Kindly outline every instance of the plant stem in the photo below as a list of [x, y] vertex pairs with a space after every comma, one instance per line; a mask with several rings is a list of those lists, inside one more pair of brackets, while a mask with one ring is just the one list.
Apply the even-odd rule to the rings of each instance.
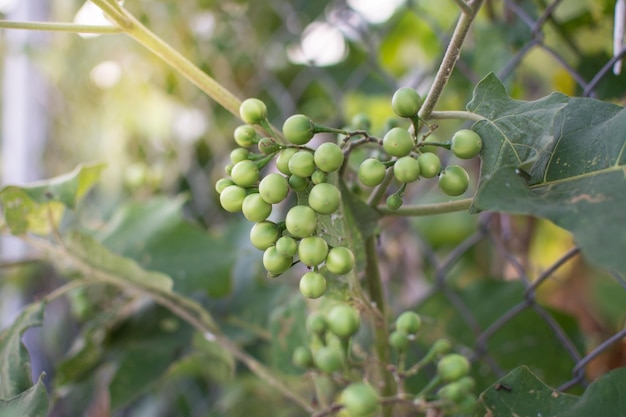
[[113, 26], [83, 25], [69, 23], [47, 22], [25, 22], [0, 20], [0, 28], [7, 29], [39, 30], [44, 31], [55, 31], [62, 32], [83, 33], [106, 34], [118, 34], [123, 32], [119, 27]]
[[472, 22], [477, 14], [484, 0], [475, 0], [470, 6], [472, 13], [462, 13], [457, 24], [440, 66], [436, 75], [432, 86], [420, 110], [419, 115], [423, 120], [428, 120], [436, 105], [452, 73], [461, 52], [462, 46], [465, 40]]
[[385, 205], [381, 205], [377, 207], [377, 211], [382, 215], [389, 216], [402, 216], [406, 217], [411, 216], [422, 216], [447, 213], [466, 210], [470, 208], [474, 198], [466, 198], [468, 199], [455, 200], [441, 203], [437, 203], [418, 205], [409, 205], [403, 206], [396, 210], [391, 210]]
[[[395, 392], [393, 375], [388, 370], [386, 366], [390, 361], [390, 356], [388, 340], [388, 334], [385, 297], [378, 263], [377, 244], [377, 237], [373, 235], [366, 239], [365, 244], [366, 259], [365, 274], [369, 296], [374, 308], [378, 313], [373, 318], [373, 322], [375, 334], [375, 342], [378, 359], [380, 376], [383, 384], [382, 391], [382, 396], [394, 396]], [[383, 408], [384, 416], [391, 416], [393, 411], [391, 405]]]
[[211, 77], [196, 66], [190, 61], [144, 26], [132, 14], [120, 7], [115, 7], [105, 0], [91, 0], [100, 8], [127, 34], [154, 53], [189, 80], [215, 101], [238, 118], [241, 101]]
[[440, 119], [457, 119], [473, 121], [478, 121], [486, 119], [478, 114], [472, 112], [466, 111], [432, 111], [429, 117], [429, 120]]

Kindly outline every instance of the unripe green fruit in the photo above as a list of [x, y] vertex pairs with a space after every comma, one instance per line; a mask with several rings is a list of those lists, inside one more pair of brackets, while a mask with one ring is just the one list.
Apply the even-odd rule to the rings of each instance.
[[311, 351], [308, 347], [304, 346], [297, 346], [294, 350], [292, 357], [292, 362], [295, 366], [303, 368], [308, 368], [313, 366], [313, 356]]
[[289, 185], [287, 179], [282, 175], [275, 173], [271, 173], [262, 179], [259, 184], [259, 193], [266, 202], [270, 204], [276, 204], [282, 202], [287, 197], [289, 190]]
[[289, 236], [282, 236], [275, 241], [276, 249], [279, 254], [284, 256], [288, 256], [292, 257], [297, 253], [297, 249], [298, 245], [295, 239]]
[[231, 175], [233, 167], [233, 164], [228, 164], [224, 166], [224, 171], [227, 175]]
[[278, 152], [281, 148], [281, 146], [274, 138], [264, 137], [259, 141], [257, 145], [259, 152], [265, 155], [269, 155]]
[[415, 144], [410, 133], [405, 129], [397, 127], [390, 130], [383, 138], [383, 148], [390, 156], [401, 157], [408, 155], [411, 151]]
[[288, 183], [291, 189], [297, 192], [305, 191], [309, 183], [309, 179], [305, 178], [295, 175], [291, 175], [288, 180]]
[[236, 143], [240, 146], [245, 148], [253, 145], [256, 143], [257, 135], [256, 131], [252, 126], [248, 125], [241, 125], [236, 128], [233, 135]]
[[325, 293], [326, 289], [326, 279], [321, 273], [317, 272], [309, 271], [302, 276], [299, 283], [299, 288], [302, 295], [308, 298], [312, 299], [316, 299], [320, 297]]
[[227, 187], [233, 185], [235, 185], [234, 181], [228, 178], [221, 178], [216, 182], [215, 187], [215, 189], [218, 194], [222, 194], [220, 193]]
[[285, 148], [279, 152], [276, 161], [276, 168], [282, 173], [286, 175], [290, 175], [292, 174], [288, 166], [289, 161], [294, 154], [299, 151], [295, 148]]
[[463, 399], [458, 402], [452, 411], [457, 414], [469, 415], [469, 414], [473, 415], [475, 411], [478, 400], [474, 395], [470, 394], [466, 394]]
[[242, 102], [239, 109], [239, 113], [242, 120], [246, 123], [254, 125], [259, 124], [264, 121], [267, 117], [267, 108], [265, 104], [261, 100], [254, 98], [248, 98]]
[[285, 218], [285, 222], [288, 232], [295, 237], [302, 238], [312, 235], [315, 231], [317, 226], [317, 217], [314, 210], [308, 206], [299, 205], [291, 208], [287, 213]]
[[358, 171], [358, 177], [361, 182], [362, 183], [367, 186], [373, 187], [377, 186], [382, 183], [385, 177], [386, 173], [386, 168], [384, 164], [379, 160], [375, 158], [368, 158], [360, 164]]
[[353, 116], [351, 120], [350, 124], [354, 129], [359, 130], [363, 130], [368, 131], [371, 127], [371, 122], [370, 118], [366, 115], [362, 113]]
[[326, 331], [328, 326], [326, 318], [322, 314], [318, 312], [314, 312], [309, 314], [306, 321], [306, 327], [309, 332], [315, 334], [319, 335], [323, 335]]
[[370, 417], [376, 412], [379, 406], [379, 401], [377, 392], [372, 386], [364, 382], [357, 382], [351, 384], [344, 389], [341, 395], [341, 402], [348, 414], [352, 417]]
[[476, 385], [475, 379], [470, 376], [465, 376], [454, 382], [456, 383], [464, 393], [469, 393], [475, 389]]
[[263, 257], [263, 264], [266, 270], [272, 275], [276, 276], [281, 274], [289, 269], [293, 263], [293, 259], [290, 257], [283, 256], [279, 254], [274, 246], [272, 246], [265, 250]]
[[404, 351], [408, 347], [409, 343], [409, 339], [407, 334], [403, 331], [399, 330], [394, 330], [389, 336], [389, 342], [390, 346], [400, 351]]
[[300, 114], [296, 114], [289, 117], [283, 124], [282, 131], [285, 139], [294, 144], [299, 145], [303, 145], [309, 142], [309, 140], [315, 135], [315, 126], [311, 119], [308, 116]]
[[255, 224], [252, 228], [250, 232], [250, 240], [253, 245], [258, 249], [264, 251], [276, 243], [280, 235], [280, 231], [278, 225], [272, 222], [268, 221], [264, 221]]
[[323, 214], [331, 214], [337, 211], [341, 202], [341, 193], [337, 187], [328, 183], [321, 183], [312, 187], [309, 193], [308, 202], [309, 206], [318, 213]]
[[342, 149], [336, 144], [331, 142], [327, 142], [320, 145], [314, 152], [314, 162], [319, 169], [327, 173], [335, 171], [340, 168], [344, 161], [344, 155]]
[[416, 313], [412, 311], [405, 311], [398, 316], [395, 323], [396, 325], [396, 329], [404, 332], [408, 334], [415, 334], [420, 329], [421, 325], [421, 320], [420, 316]]
[[456, 381], [465, 376], [468, 375], [470, 368], [470, 364], [467, 358], [459, 354], [451, 353], [453, 354], [448, 354], [440, 359], [437, 365], [437, 373], [445, 382], [451, 382]]
[[393, 210], [397, 210], [402, 206], [403, 202], [403, 200], [401, 196], [396, 193], [389, 195], [386, 200], [386, 204], [389, 209]]
[[465, 159], [469, 159], [474, 157], [479, 154], [482, 148], [482, 141], [479, 135], [474, 131], [467, 129], [463, 129], [456, 132], [451, 139], [451, 150], [457, 158]]
[[341, 338], [348, 338], [358, 331], [360, 324], [360, 317], [358, 311], [346, 304], [339, 304], [331, 309], [328, 314], [327, 318], [329, 329], [332, 333]]
[[329, 250], [328, 245], [323, 238], [315, 236], [310, 236], [302, 239], [298, 245], [298, 256], [301, 262], [306, 265], [311, 267], [319, 265], [326, 259]]
[[316, 185], [318, 184], [325, 183], [327, 180], [328, 176], [325, 172], [318, 169], [316, 169], [311, 176], [311, 182]]
[[233, 164], [235, 164], [241, 161], [248, 159], [248, 157], [250, 152], [248, 149], [242, 148], [238, 148], [231, 151], [230, 155], [230, 159]]
[[291, 158], [288, 164], [290, 170], [292, 174], [305, 178], [310, 176], [315, 170], [316, 166], [315, 166], [313, 153], [303, 150], [295, 153]]
[[242, 213], [246, 219], [252, 222], [260, 222], [264, 220], [271, 214], [272, 208], [271, 204], [267, 203], [258, 193], [253, 193], [246, 196], [242, 204]]
[[238, 185], [242, 187], [250, 187], [254, 185], [258, 182], [260, 175], [259, 169], [255, 163], [249, 160], [244, 160], [234, 165], [230, 174], [233, 181]]
[[463, 167], [456, 165], [452, 165], [445, 168], [440, 175], [438, 182], [439, 188], [446, 194], [450, 196], [458, 196], [464, 193], [469, 188], [469, 176], [467, 172]]
[[433, 353], [440, 354], [444, 354], [449, 352], [452, 348], [452, 344], [446, 339], [437, 339], [433, 344], [430, 349]]
[[327, 346], [323, 346], [316, 351], [314, 355], [314, 363], [317, 368], [324, 372], [328, 373], [332, 373], [341, 370], [343, 366], [344, 362], [344, 356], [340, 349], [335, 347]]
[[246, 190], [243, 188], [236, 185], [232, 185], [223, 189], [220, 195], [220, 203], [222, 207], [226, 210], [230, 212], [237, 212], [241, 211], [243, 202], [246, 196]]
[[424, 178], [434, 178], [440, 173], [441, 169], [441, 163], [440, 159], [436, 154], [432, 153], [423, 153], [417, 159], [419, 164], [420, 170], [420, 175]]
[[328, 271], [334, 274], [339, 275], [347, 274], [349, 272], [353, 269], [355, 263], [355, 259], [354, 255], [351, 250], [346, 247], [338, 246], [330, 249], [326, 258], [326, 267]]
[[445, 385], [438, 390], [437, 395], [438, 399], [446, 400], [453, 403], [457, 403], [461, 401], [465, 397], [467, 393], [456, 382], [452, 382], [452, 383]]
[[402, 183], [410, 183], [416, 181], [419, 177], [420, 173], [420, 169], [419, 162], [414, 158], [410, 156], [400, 157], [395, 163], [394, 166], [394, 175], [397, 180]]
[[392, 98], [392, 107], [395, 113], [400, 117], [409, 118], [416, 116], [421, 106], [421, 99], [418, 93], [414, 89], [407, 87], [402, 87], [395, 92]]

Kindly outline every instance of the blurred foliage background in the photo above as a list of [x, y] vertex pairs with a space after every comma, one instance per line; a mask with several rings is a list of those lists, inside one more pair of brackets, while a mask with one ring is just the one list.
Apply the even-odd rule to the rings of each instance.
[[[74, 217], [67, 219], [68, 226], [87, 228], [112, 250], [138, 260], [144, 267], [177, 276], [177, 290], [200, 300], [217, 316], [230, 335], [265, 363], [294, 377], [294, 385], [306, 387], [288, 361], [291, 349], [302, 341], [306, 302], [295, 296], [297, 280], [268, 281], [262, 272], [259, 253], [247, 242], [250, 225], [240, 216], [226, 215], [217, 202], [213, 184], [221, 175], [234, 144], [231, 133], [240, 122], [149, 52], [122, 34], [84, 38], [73, 34], [45, 33], [16, 51], [7, 30], [0, 32], [0, 52], [6, 60], [17, 54], [26, 57], [42, 79], [37, 123], [45, 125], [45, 142], [29, 163], [47, 177], [70, 171], [80, 162], [98, 160], [107, 164], [101, 185]], [[459, 13], [454, 1], [350, 1], [126, 0], [125, 6], [147, 26], [240, 98], [257, 97], [268, 103], [270, 119], [278, 127], [291, 113], [305, 113], [321, 124], [341, 127], [362, 113], [370, 117], [373, 131], [380, 134], [392, 113], [389, 99], [397, 87], [410, 86], [427, 93]], [[256, 416], [259, 409], [269, 409], [277, 417], [303, 414], [168, 313], [142, 300], [98, 287], [74, 293], [69, 301], [52, 304], [43, 330], [29, 332], [31, 350], [37, 358], [33, 372], [47, 371], [46, 383], [56, 387], [54, 416], [104, 416], [110, 408], [119, 416]], [[495, 298], [499, 303], [474, 313], [481, 329], [521, 300], [523, 289], [515, 282], [520, 273], [506, 258], [513, 256], [531, 279], [554, 263], [573, 244], [569, 235], [546, 222], [515, 216], [496, 216], [488, 222], [482, 217], [459, 213], [412, 219], [385, 218], [381, 225], [381, 265], [394, 311], [418, 307], [430, 320], [432, 334], [424, 336], [424, 346], [441, 334], [454, 335], [454, 342], [470, 351], [477, 336], [463, 319], [464, 313], [450, 307], [450, 293], [476, 308]], [[473, 86], [490, 71], [499, 75], [514, 98], [527, 101], [558, 91], [571, 95], [587, 94], [621, 104], [626, 90], [625, 77], [607, 73], [588, 92], [584, 89], [612, 56], [613, 0], [585, 0], [561, 2], [487, 0], [437, 109], [462, 110], [471, 98]], [[612, 278], [576, 259], [537, 294], [539, 302], [551, 309], [580, 349], [591, 350], [623, 325], [626, 293]], [[530, 312], [510, 323], [488, 347], [499, 366], [476, 366], [480, 388], [485, 388], [501, 372], [529, 362], [545, 381], [557, 385], [568, 380], [576, 361], [562, 354], [563, 346], [547, 341], [555, 335]], [[2, 271], [2, 321], [5, 326], [15, 314], [15, 299], [26, 301], [54, 288], [61, 278], [29, 251], [20, 259], [8, 259]], [[48, 2], [46, 21], [73, 21], [83, 1], [56, 0]], [[618, 343], [587, 371], [591, 378], [626, 362], [626, 348]], [[462, 124], [443, 121], [432, 137], [446, 140]], [[461, 253], [458, 246], [485, 228], [491, 237]], [[37, 1], [21, 0], [24, 4], [5, 2], [4, 17], [10, 18], [16, 7], [39, 7]], [[408, 198], [434, 202], [427, 185], [419, 185]], [[2, 147], [2, 166], [13, 157], [11, 147]], [[437, 292], [437, 278], [444, 274], [448, 290]], [[3, 111], [12, 107], [15, 97], [3, 96]], [[523, 340], [534, 332], [539, 339]], [[459, 258], [448, 263], [450, 253]], [[267, 343], [278, 338], [285, 343]]]

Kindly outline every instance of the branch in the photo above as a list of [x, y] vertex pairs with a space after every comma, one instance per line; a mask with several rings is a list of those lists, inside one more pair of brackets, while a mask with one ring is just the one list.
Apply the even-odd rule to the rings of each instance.
[[430, 115], [428, 120], [443, 119], [457, 119], [473, 121], [478, 121], [485, 120], [485, 118], [479, 114], [467, 111], [433, 111]]
[[469, 209], [473, 201], [473, 198], [464, 199], [451, 201], [440, 203], [417, 205], [410, 205], [402, 206], [396, 210], [391, 210], [385, 205], [377, 206], [377, 211], [381, 214], [387, 216], [422, 216], [447, 213], [459, 211], [464, 211]]
[[82, 25], [70, 23], [46, 22], [25, 22], [0, 20], [0, 28], [5, 29], [13, 29], [32, 30], [64, 32], [81, 33], [108, 34], [118, 34], [123, 32], [119, 27], [112, 26]]

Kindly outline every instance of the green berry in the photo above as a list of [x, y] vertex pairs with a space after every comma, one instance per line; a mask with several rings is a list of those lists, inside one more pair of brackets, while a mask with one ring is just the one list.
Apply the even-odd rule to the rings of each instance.
[[350, 122], [350, 124], [354, 129], [359, 130], [363, 130], [368, 131], [371, 127], [371, 120], [366, 114], [360, 113], [353, 116]]
[[395, 193], [390, 195], [389, 195], [386, 200], [386, 204], [389, 209], [393, 210], [397, 210], [401, 207], [403, 203], [403, 199], [402, 198], [399, 194]]
[[316, 169], [311, 176], [311, 182], [316, 185], [319, 184], [324, 183], [326, 182], [328, 178], [328, 174], [323, 171]]
[[370, 417], [376, 412], [379, 407], [379, 400], [377, 392], [370, 384], [363, 382], [357, 382], [349, 385], [344, 389], [341, 395], [341, 402], [350, 417]]
[[386, 173], [386, 166], [379, 160], [375, 158], [368, 158], [360, 164], [358, 171], [358, 177], [361, 182], [362, 183], [367, 186], [373, 187], [377, 186], [382, 183], [385, 177]]
[[241, 211], [243, 202], [246, 196], [246, 190], [243, 188], [236, 185], [232, 185], [224, 188], [220, 194], [220, 203], [222, 207], [226, 210], [230, 212], [237, 212]]
[[303, 238], [312, 235], [315, 231], [317, 227], [317, 217], [314, 210], [308, 206], [299, 205], [291, 208], [287, 213], [285, 219], [286, 229], [293, 237]]
[[469, 176], [467, 172], [463, 167], [456, 165], [452, 165], [445, 168], [439, 176], [438, 184], [440, 189], [446, 194], [450, 196], [458, 196], [464, 193], [469, 188]]
[[272, 206], [263, 199], [259, 193], [253, 193], [246, 196], [243, 201], [242, 206], [242, 213], [246, 219], [252, 222], [260, 222], [266, 219], [270, 215], [272, 210]]
[[482, 148], [482, 141], [479, 135], [473, 131], [468, 129], [463, 129], [456, 132], [451, 139], [451, 150], [457, 158], [465, 159], [469, 159], [474, 157], [479, 154]]
[[291, 175], [288, 180], [288, 183], [291, 189], [297, 192], [305, 191], [309, 183], [309, 179], [305, 178], [295, 175]]
[[323, 214], [332, 214], [338, 210], [341, 202], [341, 193], [337, 187], [328, 183], [319, 183], [321, 184], [314, 185], [309, 192], [308, 201], [309, 206], [318, 213]]
[[289, 161], [288, 166], [291, 173], [298, 176], [305, 178], [310, 176], [314, 172], [316, 168], [314, 161], [313, 153], [308, 151], [303, 150], [297, 152], [293, 155]]
[[425, 178], [434, 178], [440, 173], [441, 169], [441, 163], [440, 159], [436, 154], [427, 152], [420, 155], [417, 160], [419, 164], [420, 170], [420, 175]]
[[300, 260], [303, 264], [312, 267], [321, 264], [326, 258], [329, 250], [328, 245], [323, 238], [315, 236], [309, 236], [302, 239], [298, 245], [297, 253]]
[[230, 159], [233, 164], [235, 164], [241, 161], [246, 160], [247, 160], [250, 153], [251, 152], [247, 149], [243, 148], [237, 148], [230, 152]]
[[257, 134], [255, 130], [252, 126], [248, 125], [241, 125], [236, 128], [233, 135], [236, 143], [240, 146], [245, 148], [251, 146], [255, 144], [257, 139]]
[[267, 117], [267, 108], [265, 104], [261, 100], [254, 98], [249, 98], [242, 102], [239, 109], [239, 113], [241, 118], [244, 122], [252, 125], [256, 125], [262, 123]]
[[219, 195], [226, 187], [233, 185], [235, 185], [234, 181], [228, 178], [222, 178], [217, 181], [215, 185], [215, 189]]
[[282, 129], [283, 134], [286, 139], [293, 144], [298, 145], [303, 145], [309, 142], [309, 140], [315, 135], [315, 125], [307, 115], [297, 114], [289, 117], [284, 123]]
[[409, 344], [409, 339], [408, 334], [403, 331], [399, 330], [394, 330], [389, 336], [389, 342], [390, 346], [400, 351], [405, 351]]
[[411, 311], [406, 311], [399, 315], [395, 322], [397, 331], [398, 329], [408, 334], [414, 334], [418, 331], [421, 326], [421, 320], [420, 316], [416, 313]]
[[419, 178], [420, 172], [420, 168], [419, 163], [416, 158], [409, 156], [399, 158], [394, 165], [394, 175], [397, 180], [402, 183], [410, 183], [415, 181]]
[[421, 106], [421, 99], [418, 93], [414, 89], [407, 87], [402, 87], [395, 92], [392, 98], [392, 108], [397, 115], [404, 118], [411, 118], [416, 116]]
[[453, 382], [443, 386], [438, 390], [437, 395], [439, 399], [455, 403], [462, 401], [467, 394], [457, 382]]
[[307, 318], [306, 323], [306, 327], [309, 332], [315, 334], [319, 335], [323, 335], [326, 331], [328, 327], [326, 318], [322, 314], [318, 312], [312, 312]]
[[331, 373], [336, 372], [342, 369], [344, 362], [344, 356], [342, 352], [339, 348], [330, 346], [323, 346], [318, 349], [314, 354], [314, 363], [316, 367], [322, 371], [327, 373]]
[[278, 253], [274, 245], [266, 249], [263, 255], [263, 264], [266, 270], [273, 276], [277, 276], [288, 270], [291, 266], [294, 260], [290, 257], [283, 256]]
[[308, 298], [312, 299], [316, 299], [320, 297], [325, 293], [326, 289], [326, 279], [321, 273], [317, 272], [309, 271], [304, 274], [301, 278], [299, 284], [299, 288], [302, 295]]
[[329, 329], [332, 333], [341, 338], [348, 338], [358, 331], [360, 324], [360, 317], [358, 311], [346, 304], [339, 304], [332, 308], [328, 313], [327, 318]]
[[295, 148], [285, 148], [279, 152], [276, 161], [276, 168], [282, 173], [286, 175], [290, 175], [292, 174], [288, 167], [288, 163], [291, 158], [298, 150]]
[[397, 127], [390, 130], [383, 138], [383, 148], [390, 156], [401, 157], [408, 155], [415, 145], [411, 134], [405, 129]]
[[289, 190], [288, 180], [282, 175], [275, 173], [271, 173], [262, 179], [259, 184], [259, 193], [266, 202], [270, 204], [276, 204], [282, 202], [287, 197]]
[[449, 352], [452, 348], [451, 342], [446, 339], [437, 339], [433, 344], [430, 349], [433, 353], [438, 354], [445, 354]]
[[456, 381], [469, 374], [470, 368], [470, 364], [467, 358], [459, 354], [454, 353], [446, 355], [440, 359], [437, 365], [437, 372], [443, 381], [450, 382]]
[[258, 249], [264, 251], [276, 243], [280, 235], [280, 231], [278, 225], [272, 222], [268, 221], [263, 221], [255, 224], [252, 228], [250, 232], [250, 240], [253, 245]]
[[230, 174], [233, 181], [238, 185], [242, 187], [250, 187], [256, 185], [260, 177], [260, 173], [258, 168], [256, 164], [252, 161], [248, 160], [243, 160], [234, 165]]
[[302, 368], [308, 368], [313, 366], [313, 356], [311, 351], [308, 347], [304, 346], [299, 346], [294, 349], [292, 356], [292, 363], [296, 366]]
[[295, 239], [289, 236], [281, 236], [275, 243], [277, 252], [281, 255], [286, 256], [293, 256], [297, 253], [297, 249], [298, 245]]
[[269, 155], [278, 152], [281, 148], [281, 146], [274, 138], [264, 137], [259, 141], [257, 145], [259, 152], [265, 155]]
[[314, 162], [319, 169], [327, 173], [335, 171], [341, 167], [344, 161], [344, 155], [342, 149], [336, 144], [331, 142], [327, 142], [320, 145], [314, 152]]
[[337, 275], [341, 275], [346, 274], [352, 270], [355, 264], [355, 259], [354, 255], [351, 250], [346, 247], [339, 246], [330, 249], [326, 258], [326, 267], [328, 270], [330, 272]]

